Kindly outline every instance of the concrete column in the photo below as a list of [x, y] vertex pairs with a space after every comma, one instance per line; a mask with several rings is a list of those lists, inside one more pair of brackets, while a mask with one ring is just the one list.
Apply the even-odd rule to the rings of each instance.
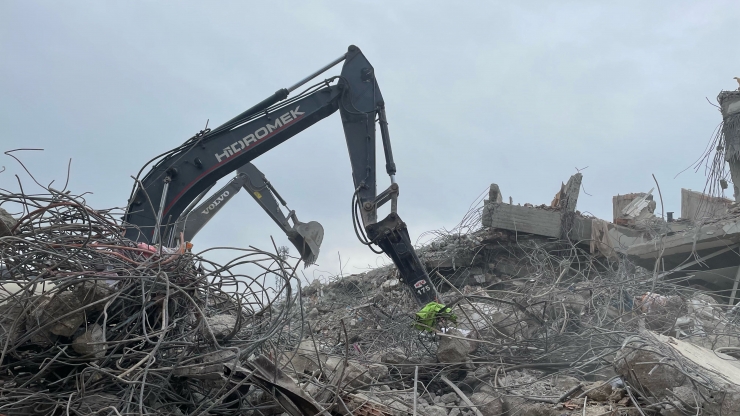
[[730, 174], [733, 185], [733, 193], [736, 202], [740, 201], [740, 91], [723, 91], [718, 95], [718, 100], [720, 104], [723, 120], [722, 131], [724, 138], [725, 150], [725, 159], [728, 163], [730, 170]]

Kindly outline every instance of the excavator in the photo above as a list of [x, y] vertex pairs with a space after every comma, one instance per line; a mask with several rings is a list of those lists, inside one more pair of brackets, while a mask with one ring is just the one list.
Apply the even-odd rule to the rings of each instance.
[[[384, 102], [373, 67], [358, 47], [351, 45], [346, 53], [290, 87], [281, 89], [215, 129], [204, 129], [181, 145], [154, 158], [141, 169], [139, 176], [151, 164], [150, 171], [141, 179], [137, 179], [128, 202], [124, 218], [126, 237], [134, 241], [173, 247], [181, 237], [188, 242], [230, 200], [242, 189], [246, 190], [286, 234], [306, 265], [316, 262], [324, 234], [323, 228], [317, 221], [302, 222], [260, 170], [251, 161], [339, 110], [349, 153], [355, 190], [352, 196], [353, 225], [358, 238], [373, 251], [387, 254], [397, 267], [401, 277], [420, 306], [436, 302], [438, 295], [410, 240], [408, 229], [397, 213], [397, 203], [399, 192]], [[385, 169], [390, 178], [390, 186], [378, 194], [376, 180], [376, 123], [379, 127], [385, 159]], [[294, 96], [289, 95], [343, 61], [341, 73], [309, 86]], [[235, 177], [211, 196], [205, 197], [220, 179], [235, 172]], [[378, 220], [378, 208], [390, 202], [390, 212], [385, 218]], [[281, 206], [289, 210], [286, 215]]]

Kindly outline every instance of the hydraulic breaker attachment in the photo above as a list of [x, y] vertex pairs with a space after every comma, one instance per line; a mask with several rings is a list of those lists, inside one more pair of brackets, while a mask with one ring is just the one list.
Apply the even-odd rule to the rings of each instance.
[[404, 282], [411, 290], [418, 304], [422, 306], [437, 300], [437, 294], [426, 271], [412, 246], [406, 225], [396, 213], [391, 213], [385, 219], [365, 227], [370, 240], [381, 248], [386, 254], [390, 256], [397, 267]]

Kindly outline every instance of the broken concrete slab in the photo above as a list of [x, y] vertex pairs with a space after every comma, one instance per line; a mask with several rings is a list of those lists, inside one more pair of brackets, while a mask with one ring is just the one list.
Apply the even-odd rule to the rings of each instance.
[[[676, 232], [668, 232], [656, 238], [645, 238], [641, 241], [637, 240], [624, 250], [631, 260], [641, 266], [652, 269], [656, 258], [662, 252], [661, 258], [665, 263], [665, 269], [669, 270], [683, 263], [693, 252], [697, 252], [699, 258], [725, 248], [737, 245], [740, 241], [740, 218], [731, 218], [701, 226]], [[718, 263], [710, 268], [737, 266], [736, 255], [730, 256], [730, 260]]]
[[52, 296], [46, 295], [39, 306], [41, 313], [39, 321], [41, 325], [46, 328], [53, 334], [68, 337], [72, 336], [82, 324], [84, 321], [84, 310], [83, 305], [75, 293], [68, 291], [64, 291], [55, 294]]
[[288, 353], [289, 364], [297, 374], [310, 373], [319, 370], [326, 361], [327, 357], [323, 354], [317, 354], [318, 347], [314, 343], [312, 340], [308, 339], [301, 342], [294, 353]]
[[105, 302], [102, 301], [116, 292], [115, 288], [102, 280], [95, 280], [93, 281], [87, 280], [76, 286], [74, 290], [75, 294], [83, 305], [86, 305], [88, 310], [102, 311], [105, 307]]
[[389, 292], [400, 289], [400, 280], [398, 279], [392, 278], [394, 279], [389, 279], [385, 281], [381, 284], [381, 287], [384, 292]]
[[678, 296], [664, 296], [654, 293], [648, 292], [635, 300], [634, 304], [642, 313], [642, 317], [647, 328], [659, 332], [664, 332], [669, 330], [674, 327], [678, 318], [687, 312], [687, 307], [685, 301]]
[[220, 314], [205, 318], [203, 333], [206, 338], [211, 338], [207, 336], [210, 331], [218, 340], [224, 338], [230, 335], [235, 329], [237, 323], [237, 319], [235, 316], [226, 314]]
[[464, 335], [460, 331], [454, 330], [450, 330], [445, 334], [439, 334], [439, 343], [436, 355], [437, 359], [440, 363], [453, 364], [462, 364], [466, 362], [468, 358], [468, 354], [470, 350], [470, 345], [468, 341], [464, 339]]
[[0, 237], [12, 235], [11, 231], [15, 226], [17, 222], [15, 218], [9, 213], [4, 209], [0, 206]]
[[721, 111], [723, 120], [722, 125], [722, 139], [720, 143], [724, 142], [724, 158], [728, 163], [730, 170], [730, 174], [734, 190], [734, 196], [736, 201], [740, 201], [740, 135], [737, 128], [740, 118], [740, 93], [737, 91], [721, 91], [717, 98]]
[[17, 301], [0, 304], [0, 342], [4, 343], [8, 341], [11, 343], [15, 342], [23, 333], [24, 335], [26, 329], [24, 313], [24, 305], [20, 302]]
[[84, 357], [89, 357], [98, 359], [104, 357], [107, 349], [105, 342], [105, 339], [102, 327], [97, 324], [92, 324], [86, 329], [84, 333], [74, 339], [72, 346], [75, 352], [76, 352]]
[[578, 199], [582, 182], [582, 173], [577, 173], [570, 177], [567, 183], [562, 188], [560, 195], [558, 207], [562, 212], [575, 212]]
[[[688, 390], [695, 397], [703, 398], [702, 415], [718, 415], [735, 414], [740, 406], [740, 361], [730, 356], [694, 345], [688, 342], [646, 331], [637, 336], [627, 338], [615, 360], [615, 370], [633, 386], [642, 386], [647, 393], [658, 400], [665, 401], [680, 409], [685, 409], [684, 404], [675, 398], [684, 395], [683, 390]], [[694, 405], [695, 400], [685, 401]]]
[[651, 189], [648, 193], [634, 193], [623, 195], [618, 195], [613, 197], [613, 220], [614, 224], [626, 226], [634, 226], [641, 222], [653, 217], [657, 205], [653, 198], [652, 193], [654, 189]]
[[[484, 227], [488, 227], [522, 233], [533, 234], [553, 238], [561, 238], [563, 216], [561, 211], [521, 206], [499, 203], [485, 203], [481, 218], [481, 222]], [[571, 229], [568, 235], [573, 241], [587, 241], [591, 239], [591, 219], [577, 217], [573, 218]]]
[[485, 227], [496, 229], [560, 239], [569, 239], [578, 243], [590, 241], [592, 232], [591, 219], [580, 216], [576, 211], [576, 206], [582, 182], [582, 173], [577, 173], [570, 178], [566, 184], [562, 184], [561, 188], [550, 205], [543, 205], [536, 207], [531, 204], [526, 204], [522, 206], [503, 203], [500, 190], [498, 184], [492, 184], [489, 193], [489, 199], [485, 200], [481, 217], [481, 224]]
[[324, 370], [331, 379], [333, 384], [337, 385], [341, 382], [342, 386], [362, 387], [374, 382], [369, 374], [369, 369], [356, 361], [347, 360], [346, 367], [344, 358], [332, 356], [327, 358], [325, 363]]
[[706, 221], [707, 219], [720, 218], [727, 215], [733, 201], [725, 198], [715, 197], [703, 193], [681, 188], [681, 218], [686, 219], [693, 222], [698, 221]]
[[500, 398], [496, 396], [485, 393], [476, 393], [470, 396], [470, 401], [476, 406], [483, 416], [500, 416], [503, 412], [503, 404]]

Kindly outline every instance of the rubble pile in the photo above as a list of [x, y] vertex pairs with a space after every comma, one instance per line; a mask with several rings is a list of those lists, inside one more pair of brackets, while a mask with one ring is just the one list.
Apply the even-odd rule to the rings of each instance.
[[[504, 204], [496, 185], [482, 209], [472, 210], [455, 230], [430, 233], [434, 238], [417, 252], [439, 294], [438, 302], [420, 309], [392, 264], [361, 273], [302, 283], [294, 274], [298, 263], [277, 247], [274, 252], [234, 249], [234, 259], [225, 265], [217, 265], [182, 241], [173, 249], [125, 240], [112, 212], [90, 209], [81, 198], [49, 189], [45, 195], [0, 193], [0, 205], [21, 207], [22, 213], [14, 216], [0, 210], [0, 414], [55, 414], [294, 415], [421, 415], [446, 416], [541, 415], [732, 415], [740, 406], [740, 308], [728, 304], [725, 291], [710, 291], [685, 279], [664, 279], [666, 273], [637, 266], [622, 250], [595, 249], [589, 239], [591, 220], [575, 210], [575, 200], [581, 174], [562, 185], [553, 203], [541, 207]], [[624, 206], [648, 207], [648, 193], [618, 200]], [[533, 219], [523, 232], [517, 218]]]
[[[393, 267], [382, 267], [359, 275], [337, 276], [327, 282], [315, 281], [302, 289], [303, 331], [294, 338], [301, 343], [282, 363], [306, 392], [314, 392], [333, 387], [344, 392], [344, 414], [412, 414], [415, 402], [417, 414], [444, 415], [549, 415], [734, 414], [727, 409], [737, 409], [735, 391], [740, 388], [740, 379], [724, 374], [716, 359], [740, 367], [740, 327], [736, 309], [723, 305], [722, 296], [682, 284], [656, 279], [654, 271], [635, 266], [624, 256], [606, 257], [581, 242], [485, 227], [472, 231], [469, 223], [454, 232], [442, 233], [418, 252], [440, 294], [440, 301], [451, 308], [455, 320], [440, 319], [434, 331], [420, 331], [413, 318], [417, 308]], [[343, 383], [337, 384], [336, 367], [345, 370]], [[677, 367], [687, 375], [678, 379], [670, 370]], [[382, 413], [364, 413], [369, 403]], [[468, 215], [475, 222], [481, 215]]]
[[[251, 407], [244, 399], [250, 385], [260, 384], [259, 375], [265, 371], [263, 352], [280, 337], [284, 326], [288, 324], [286, 314], [274, 311], [282, 301], [292, 298], [290, 279], [294, 269], [277, 255], [252, 249], [237, 251], [229, 265], [218, 265], [190, 251], [184, 242], [172, 250], [135, 243], [121, 237], [121, 228], [110, 212], [90, 209], [81, 198], [51, 190], [45, 195], [0, 194], [0, 205], [22, 207], [23, 214], [14, 218], [0, 207], [0, 270], [0, 414], [26, 415], [240, 414]], [[251, 277], [240, 273], [239, 264], [261, 265], [263, 271]]]

